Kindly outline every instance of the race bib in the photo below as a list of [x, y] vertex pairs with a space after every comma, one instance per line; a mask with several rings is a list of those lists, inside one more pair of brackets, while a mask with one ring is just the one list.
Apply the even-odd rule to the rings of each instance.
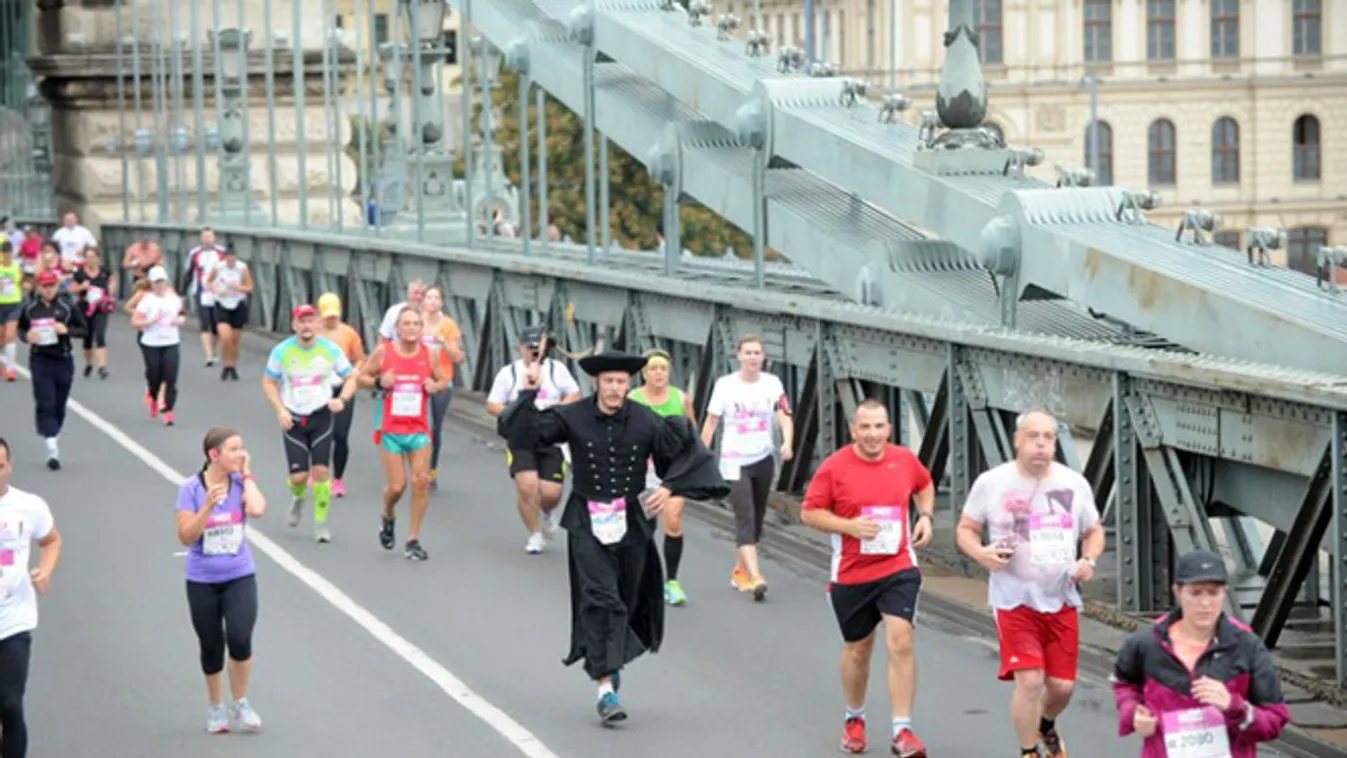
[[627, 531], [627, 511], [625, 497], [609, 502], [589, 501], [587, 505], [590, 517], [591, 531], [601, 544], [610, 545], [618, 543], [625, 535]]
[[87, 291], [87, 302], [92, 305], [99, 303], [104, 298], [104, 290], [100, 288], [91, 286]]
[[323, 381], [323, 376], [292, 376], [293, 397], [296, 404], [305, 409], [313, 409], [323, 406], [330, 399], [331, 393], [330, 389]]
[[393, 416], [402, 417], [416, 417], [422, 415], [422, 400], [424, 389], [422, 385], [411, 382], [395, 383], [392, 390], [391, 405], [391, 412]]
[[11, 278], [0, 278], [0, 296], [11, 297], [18, 293], [18, 286], [15, 280]]
[[1224, 718], [1216, 708], [1208, 707], [1166, 712], [1160, 716], [1167, 758], [1230, 758], [1231, 752]]
[[241, 510], [227, 513], [212, 515], [203, 534], [203, 553], [207, 555], [234, 555], [240, 551], [244, 537], [243, 516]]
[[862, 516], [880, 525], [880, 531], [874, 538], [861, 541], [861, 553], [867, 555], [897, 555], [903, 534], [903, 510], [896, 506], [866, 506], [862, 508]]
[[1029, 517], [1030, 558], [1032, 565], [1045, 566], [1060, 566], [1074, 562], [1076, 555], [1074, 523], [1071, 514], [1034, 514]]
[[768, 433], [768, 422], [764, 419], [756, 417], [750, 414], [747, 414], [735, 419], [735, 429], [738, 435], [746, 437]]
[[48, 346], [57, 344], [59, 337], [55, 331], [56, 319], [36, 319], [31, 322], [31, 327], [36, 335], [36, 344], [40, 346]]

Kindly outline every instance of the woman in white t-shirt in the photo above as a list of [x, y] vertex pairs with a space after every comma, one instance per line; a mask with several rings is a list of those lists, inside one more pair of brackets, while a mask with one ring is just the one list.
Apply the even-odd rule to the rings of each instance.
[[702, 431], [702, 441], [710, 448], [720, 418], [726, 418], [719, 451], [720, 472], [731, 488], [729, 499], [734, 508], [736, 524], [737, 564], [731, 574], [732, 586], [744, 592], [752, 592], [756, 600], [762, 600], [768, 589], [761, 572], [757, 550], [764, 524], [768, 500], [775, 477], [777, 448], [774, 437], [773, 420], [782, 430], [782, 442], [779, 452], [784, 462], [792, 458], [793, 426], [790, 407], [782, 382], [773, 374], [761, 372], [766, 352], [760, 338], [750, 335], [740, 338], [736, 350], [741, 370], [718, 379], [714, 386]]
[[151, 290], [140, 298], [132, 315], [132, 325], [141, 331], [140, 346], [144, 360], [147, 385], [146, 401], [153, 419], [162, 411], [165, 424], [171, 426], [175, 423], [174, 412], [177, 396], [177, 384], [180, 362], [180, 328], [186, 321], [184, 300], [172, 290], [163, 266], [155, 266], [149, 272], [147, 278], [151, 286]]

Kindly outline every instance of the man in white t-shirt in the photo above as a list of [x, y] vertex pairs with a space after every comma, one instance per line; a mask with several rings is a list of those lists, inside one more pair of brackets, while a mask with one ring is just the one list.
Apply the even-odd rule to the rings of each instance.
[[188, 252], [186, 262], [183, 268], [183, 279], [180, 291], [186, 293], [185, 298], [196, 306], [198, 317], [201, 343], [206, 356], [206, 367], [214, 366], [215, 360], [215, 343], [217, 318], [215, 294], [205, 283], [211, 271], [223, 261], [226, 249], [217, 243], [214, 230], [207, 226], [200, 233], [201, 244]]
[[67, 268], [77, 268], [83, 266], [85, 248], [97, 245], [97, 241], [89, 229], [78, 224], [78, 216], [73, 212], [66, 212], [63, 221], [63, 226], [55, 231], [51, 236], [52, 241], [57, 244], [62, 262]]
[[[50, 579], [60, 557], [62, 541], [46, 501], [37, 495], [10, 486], [12, 467], [11, 451], [7, 442], [0, 437], [0, 756], [25, 756], [27, 749], [27, 729], [24, 714], [24, 695], [28, 678], [32, 636], [38, 625], [37, 594], [44, 594], [48, 590]], [[30, 569], [31, 545], [35, 541], [39, 546], [38, 565]]]
[[[560, 446], [550, 446], [542, 450], [506, 450], [509, 472], [515, 483], [518, 512], [530, 535], [525, 547], [528, 554], [542, 553], [545, 537], [550, 537], [557, 529], [550, 516], [561, 500], [566, 473], [564, 453]], [[575, 402], [581, 398], [580, 387], [565, 364], [546, 356], [551, 341], [542, 327], [532, 326], [522, 330], [519, 347], [522, 358], [502, 368], [495, 377], [486, 404], [487, 411], [495, 417], [525, 389], [524, 374], [527, 367], [526, 360], [539, 355], [543, 356], [540, 385], [534, 405], [540, 410], [556, 405]]]
[[381, 321], [378, 333], [382, 340], [391, 342], [396, 339], [396, 326], [398, 318], [403, 308], [410, 306], [415, 309], [419, 310], [429, 286], [421, 279], [415, 279], [408, 284], [406, 301], [394, 304], [386, 311]]
[[[1016, 459], [991, 469], [975, 480], [957, 528], [958, 547], [990, 572], [989, 597], [995, 616], [1001, 652], [999, 679], [1016, 681], [1011, 700], [1012, 718], [1023, 756], [1039, 757], [1039, 743], [1049, 758], [1066, 758], [1065, 750], [1054, 720], [1066, 709], [1074, 690], [1079, 652], [1079, 609], [1083, 606], [1077, 585], [1093, 578], [1095, 564], [1105, 548], [1105, 538], [1094, 496], [1085, 478], [1055, 460], [1059, 422], [1047, 411], [1031, 410], [1017, 418], [1015, 437]], [[985, 524], [990, 537], [984, 545], [982, 534]]]

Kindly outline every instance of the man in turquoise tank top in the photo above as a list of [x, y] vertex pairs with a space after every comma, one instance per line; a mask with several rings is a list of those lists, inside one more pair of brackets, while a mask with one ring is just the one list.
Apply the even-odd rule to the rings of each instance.
[[[631, 399], [650, 408], [663, 417], [686, 416], [696, 424], [689, 396], [680, 389], [669, 385], [672, 360], [668, 353], [660, 349], [653, 349], [643, 354], [647, 361], [641, 372], [642, 385], [630, 393]], [[672, 606], [686, 605], [687, 597], [676, 576], [683, 552], [683, 536], [682, 515], [685, 499], [680, 497], [671, 497], [662, 514], [665, 535], [664, 554], [666, 565], [665, 600]], [[647, 487], [658, 486], [659, 482], [652, 467], [647, 473]]]

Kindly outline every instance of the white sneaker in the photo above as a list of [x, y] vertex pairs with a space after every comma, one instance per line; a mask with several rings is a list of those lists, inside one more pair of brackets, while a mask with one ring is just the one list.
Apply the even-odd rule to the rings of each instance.
[[44, 445], [46, 454], [49, 459], [59, 458], [59, 445], [56, 437], [48, 437], [44, 439]]
[[300, 523], [306, 498], [305, 494], [293, 497], [289, 510], [288, 517], [288, 523], [290, 527], [297, 527]]
[[324, 525], [315, 525], [315, 538], [318, 543], [330, 543], [332, 538], [329, 529]]
[[549, 540], [553, 539], [558, 531], [558, 527], [554, 520], [554, 512], [540, 511], [540, 528], [544, 537]]
[[534, 532], [527, 541], [526, 546], [526, 551], [530, 554], [538, 554], [544, 551], [544, 535], [540, 532]]
[[212, 734], [221, 734], [229, 731], [229, 724], [227, 712], [224, 705], [214, 705], [209, 708], [208, 715], [207, 731]]
[[262, 726], [261, 720], [257, 713], [252, 709], [246, 698], [235, 701], [230, 708], [235, 721], [245, 730], [251, 732], [257, 732], [261, 730]]

